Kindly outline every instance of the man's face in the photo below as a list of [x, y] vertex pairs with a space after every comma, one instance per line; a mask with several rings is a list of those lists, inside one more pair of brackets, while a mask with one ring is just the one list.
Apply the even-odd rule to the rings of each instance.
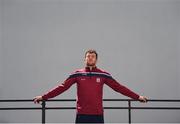
[[97, 61], [96, 56], [96, 54], [94, 53], [87, 53], [85, 57], [85, 64], [88, 66], [95, 66]]

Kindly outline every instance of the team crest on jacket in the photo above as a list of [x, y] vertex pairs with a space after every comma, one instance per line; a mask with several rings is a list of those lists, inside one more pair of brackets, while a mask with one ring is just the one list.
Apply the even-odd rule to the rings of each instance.
[[100, 78], [96, 78], [96, 82], [100, 82]]

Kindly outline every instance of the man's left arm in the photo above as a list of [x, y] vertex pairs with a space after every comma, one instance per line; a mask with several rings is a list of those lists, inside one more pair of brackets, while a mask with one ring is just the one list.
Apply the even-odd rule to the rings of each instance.
[[116, 81], [112, 76], [108, 76], [110, 77], [106, 78], [105, 83], [106, 84], [110, 87], [117, 92], [118, 92], [133, 99], [138, 100], [142, 102], [147, 102], [147, 98], [144, 96], [142, 96], [134, 92], [125, 86]]

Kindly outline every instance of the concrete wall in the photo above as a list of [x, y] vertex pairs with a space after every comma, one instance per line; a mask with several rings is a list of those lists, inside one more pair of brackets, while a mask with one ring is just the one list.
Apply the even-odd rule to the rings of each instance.
[[[84, 52], [90, 48], [96, 49], [99, 54], [99, 60], [98, 67], [106, 70], [112, 74], [114, 78], [134, 91], [142, 95], [145, 95], [153, 99], [180, 99], [180, 84], [179, 46], [180, 48], [179, 39], [179, 13], [180, 1], [176, 0], [134, 0], [75, 0], [30, 0], [26, 1], [22, 0], [0, 0], [1, 15], [0, 18], [1, 33], [0, 66], [0, 87], [0, 99], [30, 99], [37, 95], [41, 95], [57, 85], [61, 82], [73, 71], [84, 66], [83, 63]], [[179, 111], [173, 110], [132, 110], [132, 122], [155, 122], [159, 123], [168, 122], [180, 122]], [[41, 111], [0, 111], [0, 122], [41, 122]], [[74, 122], [75, 118], [75, 110], [47, 110], [47, 122]], [[105, 122], [127, 122], [127, 110], [105, 110]], [[105, 86], [104, 89], [104, 98], [128, 98], [120, 94]], [[76, 98], [76, 88], [74, 84], [70, 89], [57, 97], [55, 98]], [[149, 104], [134, 103], [133, 106], [152, 106], [156, 105], [163, 106], [178, 105], [167, 103], [147, 103]], [[38, 107], [41, 105], [34, 105], [33, 103], [9, 104], [4, 103], [0, 106], [31, 106]], [[48, 106], [75, 106], [75, 103], [49, 103]], [[104, 106], [125, 106], [128, 104], [122, 103], [111, 103], [104, 102]]]

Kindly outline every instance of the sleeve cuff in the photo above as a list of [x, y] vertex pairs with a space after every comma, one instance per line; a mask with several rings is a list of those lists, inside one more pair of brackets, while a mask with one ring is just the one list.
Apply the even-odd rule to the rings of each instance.
[[42, 95], [42, 99], [45, 100], [49, 99], [47, 98], [46, 95]]

